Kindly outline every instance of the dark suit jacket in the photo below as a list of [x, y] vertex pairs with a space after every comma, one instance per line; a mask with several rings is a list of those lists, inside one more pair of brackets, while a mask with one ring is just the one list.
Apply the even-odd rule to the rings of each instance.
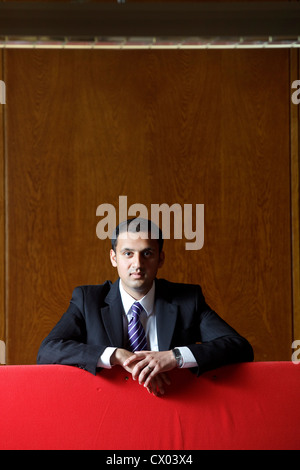
[[[200, 286], [194, 285], [172, 283], [162, 279], [156, 280], [155, 295], [155, 313], [157, 320], [157, 329], [159, 350], [168, 350], [177, 346], [188, 346], [196, 358], [198, 367], [191, 369], [199, 375], [204, 372], [226, 364], [253, 360], [253, 350], [247, 340], [241, 336], [215, 313], [206, 303]], [[95, 374], [97, 370], [97, 361], [107, 346], [124, 347], [123, 317], [123, 308], [119, 288], [119, 280], [114, 283], [107, 281], [103, 284], [94, 286], [90, 285], [75, 288], [68, 309], [61, 319], [42, 343], [38, 355], [37, 364], [62, 364], [76, 366]]]

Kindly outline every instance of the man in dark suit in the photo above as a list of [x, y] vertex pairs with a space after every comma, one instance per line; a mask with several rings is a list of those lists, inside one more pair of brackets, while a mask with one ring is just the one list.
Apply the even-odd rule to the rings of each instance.
[[157, 272], [164, 262], [163, 241], [161, 230], [148, 221], [136, 218], [121, 223], [114, 232], [110, 254], [111, 264], [118, 269], [119, 279], [114, 284], [107, 280], [103, 285], [91, 286], [83, 286], [75, 288], [68, 310], [42, 343], [38, 355], [38, 364], [52, 363], [76, 366], [95, 374], [98, 369], [120, 366], [132, 374], [132, 378], [145, 386], [149, 392], [156, 395], [164, 393], [166, 384], [171, 384], [167, 372], [177, 367], [190, 369], [198, 375], [204, 372], [227, 364], [253, 360], [253, 351], [251, 345], [212, 310], [206, 303], [200, 286], [196, 285], [172, 283], [165, 280], [156, 278]]

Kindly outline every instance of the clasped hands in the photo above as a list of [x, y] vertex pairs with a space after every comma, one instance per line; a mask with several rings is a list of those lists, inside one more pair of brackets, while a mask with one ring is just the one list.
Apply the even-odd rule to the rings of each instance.
[[166, 351], [140, 351], [133, 353], [125, 349], [117, 348], [111, 358], [111, 365], [121, 365], [127, 372], [131, 373], [133, 380], [138, 380], [139, 384], [143, 385], [148, 391], [156, 396], [164, 395], [165, 391], [165, 385], [170, 385], [171, 383], [167, 373], [166, 372], [178, 366], [172, 350]]

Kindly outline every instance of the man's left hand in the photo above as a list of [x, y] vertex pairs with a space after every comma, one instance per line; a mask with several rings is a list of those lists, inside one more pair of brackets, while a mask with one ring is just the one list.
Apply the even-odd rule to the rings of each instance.
[[124, 362], [123, 366], [125, 367], [135, 362], [136, 363], [132, 371], [132, 376], [134, 380], [138, 380], [140, 384], [144, 383], [144, 386], [149, 389], [151, 381], [159, 374], [161, 374], [165, 382], [170, 384], [169, 378], [165, 379], [167, 375], [161, 373], [164, 373], [177, 367], [177, 363], [172, 350], [167, 351], [140, 351], [136, 352], [129, 358]]

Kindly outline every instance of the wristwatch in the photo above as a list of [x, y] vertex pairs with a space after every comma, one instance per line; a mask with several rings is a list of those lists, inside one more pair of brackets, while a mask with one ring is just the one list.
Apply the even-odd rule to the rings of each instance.
[[172, 351], [176, 360], [177, 364], [177, 367], [182, 367], [183, 363], [183, 358], [181, 353], [179, 349], [178, 348], [174, 348], [173, 350], [172, 348]]

